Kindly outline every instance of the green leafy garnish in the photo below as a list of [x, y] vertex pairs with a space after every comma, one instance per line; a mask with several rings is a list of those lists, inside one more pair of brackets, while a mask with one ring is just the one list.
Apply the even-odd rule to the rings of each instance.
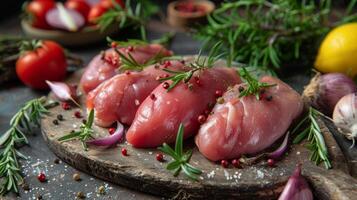
[[262, 82], [260, 82], [251, 75], [246, 69], [247, 68], [242, 67], [239, 71], [240, 76], [244, 79], [246, 83], [246, 87], [241, 91], [239, 97], [242, 97], [251, 95], [255, 95], [257, 100], [260, 100], [260, 94], [262, 90], [262, 89], [270, 87], [276, 86], [276, 84], [270, 84]]
[[2, 179], [0, 194], [3, 195], [11, 191], [18, 193], [18, 186], [23, 183], [23, 179], [18, 161], [18, 158], [26, 159], [26, 156], [21, 153], [18, 149], [18, 147], [24, 144], [28, 144], [28, 141], [24, 131], [29, 132], [32, 130], [32, 125], [40, 126], [39, 120], [43, 115], [48, 113], [47, 108], [54, 105], [54, 103], [49, 104], [45, 105], [46, 100], [45, 96], [40, 98], [31, 100], [26, 103], [13, 117], [10, 121], [10, 127], [0, 138], [0, 146], [1, 150], [0, 157], [0, 176]]
[[79, 131], [74, 131], [58, 139], [58, 141], [63, 142], [69, 141], [71, 140], [78, 139], [80, 140], [84, 150], [87, 151], [88, 149], [86, 142], [88, 139], [92, 139], [94, 138], [93, 135], [94, 131], [92, 128], [93, 123], [94, 119], [94, 109], [90, 110], [90, 111], [88, 116], [86, 122], [81, 124], [80, 129]]
[[172, 157], [174, 159], [166, 166], [166, 170], [167, 169], [174, 172], [173, 176], [178, 176], [178, 175], [181, 171], [182, 170], [188, 178], [192, 179], [193, 180], [198, 180], [198, 174], [199, 176], [202, 172], [201, 170], [189, 164], [190, 159], [192, 155], [192, 150], [189, 150], [185, 152], [183, 152], [183, 143], [184, 125], [180, 124], [177, 135], [176, 140], [175, 146], [175, 150], [173, 150], [170, 146], [165, 143], [164, 142], [163, 146], [158, 148], [159, 150]]
[[161, 78], [160, 81], [172, 80], [173, 81], [169, 87], [167, 89], [168, 93], [171, 90], [181, 82], [183, 82], [190, 85], [190, 83], [189, 82], [195, 72], [201, 70], [209, 68], [211, 68], [216, 61], [221, 58], [223, 54], [219, 54], [218, 51], [220, 47], [221, 43], [219, 42], [214, 45], [214, 46], [210, 51], [208, 55], [209, 56], [202, 56], [202, 50], [200, 50], [199, 54], [196, 58], [194, 62], [190, 63], [189, 67], [191, 68], [187, 71], [176, 71], [163, 68], [162, 70], [163, 70], [174, 75], [165, 78]]
[[307, 128], [306, 128], [300, 133], [296, 136], [293, 142], [294, 143], [296, 144], [307, 138], [308, 142], [309, 140], [308, 148], [311, 152], [310, 159], [312, 161], [317, 165], [321, 163], [322, 162], [324, 162], [326, 169], [330, 169], [332, 167], [329, 159], [328, 152], [321, 130], [317, 122], [317, 117], [319, 116], [323, 116], [323, 114], [317, 110], [312, 107], [310, 107], [306, 117], [302, 120], [300, 122], [293, 130], [292, 133], [296, 133], [299, 129], [300, 130], [303, 125], [307, 124]]

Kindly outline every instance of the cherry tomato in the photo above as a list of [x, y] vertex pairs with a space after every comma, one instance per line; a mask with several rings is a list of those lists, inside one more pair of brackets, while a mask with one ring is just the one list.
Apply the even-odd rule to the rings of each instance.
[[50, 29], [51, 27], [46, 21], [46, 13], [51, 9], [55, 7], [55, 2], [51, 0], [46, 0], [48, 1], [42, 0], [34, 0], [36, 1], [31, 1], [26, 7], [26, 12], [29, 14], [31, 21], [32, 26], [35, 27], [43, 29]]
[[104, 7], [101, 3], [97, 4], [90, 9], [88, 16], [88, 22], [89, 22], [93, 24], [95, 24], [97, 19], [107, 11], [108, 11], [108, 8]]
[[66, 7], [77, 11], [86, 19], [91, 8], [89, 4], [84, 0], [68, 0], [65, 4]]
[[67, 64], [65, 54], [63, 48], [58, 44], [52, 41], [40, 41], [33, 45], [26, 51], [22, 53], [16, 63], [16, 72], [20, 80], [25, 84], [33, 88], [38, 89], [47, 89], [48, 87], [44, 80], [56, 81], [60, 81], [64, 79], [66, 75]]
[[[114, 7], [112, 0], [100, 0], [100, 4], [102, 4], [105, 8], [109, 9]], [[123, 0], [113, 0], [123, 8], [125, 7], [125, 4]]]

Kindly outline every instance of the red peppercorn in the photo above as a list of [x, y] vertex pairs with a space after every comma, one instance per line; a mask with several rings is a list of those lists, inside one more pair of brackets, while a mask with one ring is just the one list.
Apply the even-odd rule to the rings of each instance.
[[127, 153], [127, 149], [126, 148], [122, 148], [121, 151], [121, 152], [123, 156], [127, 156], [128, 154]]
[[46, 180], [46, 175], [42, 172], [38, 174], [37, 179], [41, 182], [45, 182]]
[[223, 94], [224, 93], [220, 90], [216, 90], [215, 93], [215, 95], [217, 98], [222, 96]]
[[130, 75], [132, 73], [128, 70], [126, 70], [125, 73], [126, 75]]
[[269, 167], [274, 167], [275, 165], [275, 160], [273, 159], [269, 159], [268, 158], [267, 163]]
[[156, 98], [155, 94], [152, 93], [150, 96], [150, 97], [152, 100], [156, 100]]
[[109, 134], [111, 135], [115, 132], [116, 128], [112, 127], [108, 129]]
[[225, 168], [227, 168], [229, 164], [227, 160], [221, 160], [221, 166]]
[[111, 46], [112, 48], [116, 48], [117, 47], [117, 43], [115, 42], [111, 42]]
[[64, 110], [69, 110], [71, 108], [70, 104], [66, 102], [62, 102], [62, 104], [61, 105]]
[[170, 87], [169, 83], [165, 82], [163, 84], [163, 88], [166, 89], [168, 89]]
[[197, 85], [201, 86], [202, 85], [200, 80], [197, 80], [195, 81]]
[[169, 61], [165, 61], [164, 64], [164, 68], [166, 68], [170, 66], [171, 66], [171, 62]]
[[128, 46], [127, 49], [129, 52], [133, 51], [134, 49], [134, 47], [132, 46]]
[[163, 159], [163, 154], [161, 153], [157, 153], [156, 156], [156, 160], [160, 162], [161, 162], [165, 159]]
[[80, 111], [76, 111], [74, 114], [75, 117], [78, 118], [82, 118], [81, 112]]
[[241, 167], [240, 166], [240, 162], [239, 159], [233, 159], [232, 161], [232, 165], [237, 168]]
[[206, 116], [204, 115], [199, 115], [198, 117], [198, 121], [201, 125], [202, 124], [206, 121]]

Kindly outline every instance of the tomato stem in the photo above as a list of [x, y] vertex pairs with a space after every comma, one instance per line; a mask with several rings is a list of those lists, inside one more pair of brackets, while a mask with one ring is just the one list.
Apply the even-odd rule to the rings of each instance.
[[42, 40], [33, 40], [27, 41], [25, 40], [21, 42], [20, 49], [20, 53], [22, 54], [28, 51], [32, 51], [37, 49], [38, 48], [42, 46]]

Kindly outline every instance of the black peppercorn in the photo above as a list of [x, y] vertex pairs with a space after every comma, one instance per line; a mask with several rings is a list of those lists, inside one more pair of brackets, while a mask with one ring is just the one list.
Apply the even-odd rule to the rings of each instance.
[[57, 114], [57, 119], [61, 121], [63, 120], [63, 115], [59, 114], [58, 116]]
[[54, 119], [56, 120], [53, 120], [53, 124], [56, 125], [60, 124], [59, 123], [58, 120]]

